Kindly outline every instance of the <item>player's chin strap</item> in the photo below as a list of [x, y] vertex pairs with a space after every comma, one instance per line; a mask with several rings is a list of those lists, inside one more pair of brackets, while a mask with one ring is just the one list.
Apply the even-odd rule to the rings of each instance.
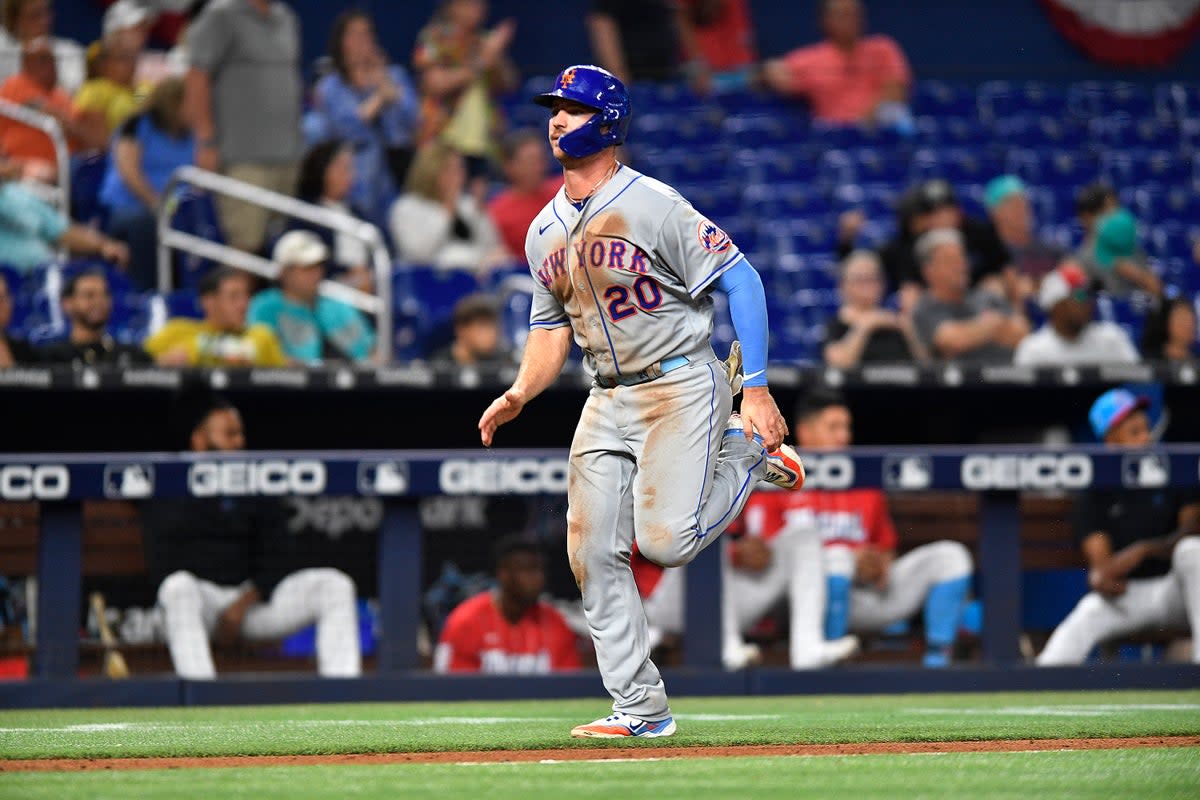
[[721, 275], [718, 280], [718, 285], [728, 296], [730, 312], [736, 334], [742, 345], [743, 361], [744, 387], [761, 387], [767, 385], [768, 322], [764, 289], [760, 276], [744, 256], [740, 260]]

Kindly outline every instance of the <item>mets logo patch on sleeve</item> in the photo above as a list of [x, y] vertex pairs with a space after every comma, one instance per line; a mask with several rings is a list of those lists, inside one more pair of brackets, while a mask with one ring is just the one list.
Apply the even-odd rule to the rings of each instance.
[[702, 219], [699, 223], [697, 233], [699, 241], [704, 250], [711, 253], [718, 253], [728, 250], [732, 243], [729, 235], [714, 223], [706, 219]]

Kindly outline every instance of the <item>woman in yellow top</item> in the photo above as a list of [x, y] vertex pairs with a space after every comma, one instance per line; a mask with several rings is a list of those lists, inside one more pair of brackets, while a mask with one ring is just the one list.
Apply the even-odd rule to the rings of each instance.
[[106, 140], [139, 107], [139, 100], [135, 91], [134, 79], [139, 53], [131, 37], [116, 35], [94, 43], [88, 50], [88, 77], [75, 95], [73, 105], [76, 118], [79, 122], [103, 127]]
[[245, 325], [250, 296], [250, 279], [246, 273], [225, 266], [212, 271], [203, 278], [199, 286], [200, 304], [204, 313], [204, 319], [180, 317], [168, 320], [163, 327], [144, 342], [143, 347], [161, 366], [283, 367], [289, 363], [273, 330], [264, 324]]

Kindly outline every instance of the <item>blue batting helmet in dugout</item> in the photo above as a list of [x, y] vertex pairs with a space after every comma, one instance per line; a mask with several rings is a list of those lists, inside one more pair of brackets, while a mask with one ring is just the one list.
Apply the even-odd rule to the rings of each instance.
[[561, 137], [557, 143], [564, 153], [574, 158], [584, 158], [610, 146], [619, 145], [624, 141], [630, 124], [631, 106], [626, 87], [615, 75], [595, 65], [576, 65], [565, 68], [557, 77], [552, 91], [535, 96], [534, 103], [550, 108], [556, 98], [567, 99], [597, 110], [596, 114], [579, 128]]
[[1135, 410], [1146, 409], [1150, 404], [1149, 398], [1136, 395], [1123, 387], [1107, 391], [1095, 400], [1089, 411], [1089, 421], [1098, 440], [1103, 440], [1110, 430]]

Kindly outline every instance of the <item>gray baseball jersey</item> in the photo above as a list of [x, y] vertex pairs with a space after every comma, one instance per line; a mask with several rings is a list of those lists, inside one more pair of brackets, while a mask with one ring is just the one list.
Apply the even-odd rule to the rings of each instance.
[[589, 373], [610, 378], [637, 373], [671, 356], [701, 357], [708, 348], [712, 325], [712, 302], [708, 292], [720, 275], [744, 258], [727, 234], [700, 214], [672, 188], [623, 165], [580, 212], [566, 198], [562, 189], [530, 225], [525, 250], [536, 284], [530, 322], [532, 329], [571, 325], [577, 343], [585, 353]]
[[[614, 699], [614, 709], [651, 721], [664, 720], [670, 713], [663, 681], [651, 659], [646, 618], [628, 561], [634, 540], [645, 557], [666, 566], [688, 563], [735, 519], [765, 468], [764, 451], [740, 435], [724, 435], [732, 404], [730, 387], [711, 349], [712, 305], [709, 293], [720, 275], [743, 258], [728, 236], [668, 186], [623, 166], [579, 211], [560, 192], [532, 223], [525, 248], [537, 284], [531, 314], [532, 329], [570, 326], [594, 376], [627, 381], [654, 378], [629, 385], [592, 385], [571, 446], [567, 524], [568, 557], [580, 591], [603, 682]], [[652, 368], [670, 359], [662, 374]]]

